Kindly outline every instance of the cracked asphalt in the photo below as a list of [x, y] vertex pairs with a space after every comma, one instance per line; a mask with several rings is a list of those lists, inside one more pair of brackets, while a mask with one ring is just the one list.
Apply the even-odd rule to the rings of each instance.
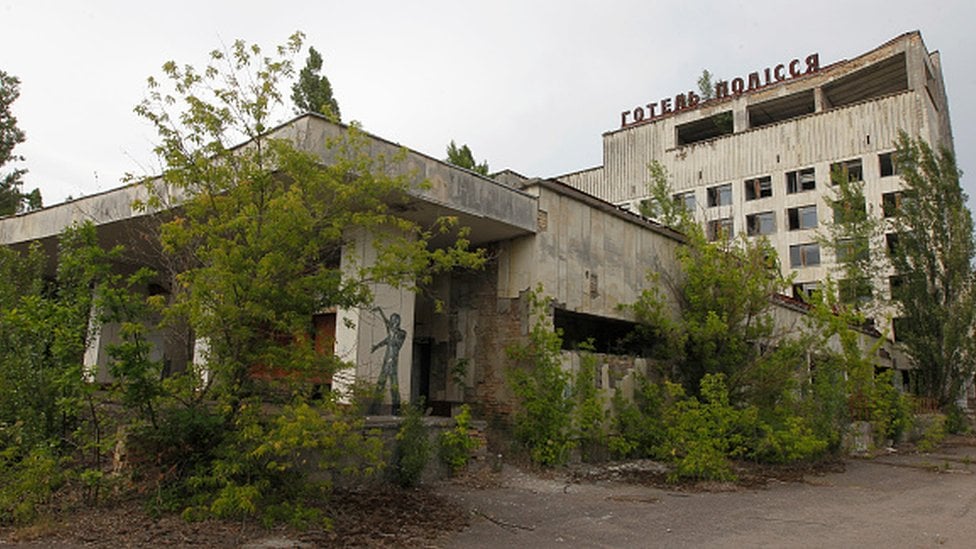
[[485, 489], [456, 484], [443, 484], [438, 491], [471, 511], [471, 527], [442, 541], [446, 547], [468, 548], [487, 547], [607, 547], [976, 547], [976, 439], [956, 439], [931, 454], [892, 454], [872, 459], [848, 460], [844, 472], [807, 476], [804, 482], [771, 482], [764, 488], [741, 488], [704, 492], [683, 492], [613, 481], [574, 483], [560, 477], [547, 478], [508, 467], [500, 475], [500, 486]]

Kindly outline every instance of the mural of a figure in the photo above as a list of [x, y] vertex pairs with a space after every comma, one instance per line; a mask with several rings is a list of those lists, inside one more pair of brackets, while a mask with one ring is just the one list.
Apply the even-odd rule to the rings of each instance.
[[383, 346], [386, 347], [377, 386], [381, 395], [389, 379], [393, 415], [399, 413], [400, 401], [398, 377], [398, 360], [400, 351], [405, 342], [407, 331], [400, 327], [401, 319], [399, 313], [392, 313], [388, 319], [380, 307], [374, 307], [373, 311], [378, 312], [383, 320], [387, 331], [387, 337], [373, 346], [371, 353]]

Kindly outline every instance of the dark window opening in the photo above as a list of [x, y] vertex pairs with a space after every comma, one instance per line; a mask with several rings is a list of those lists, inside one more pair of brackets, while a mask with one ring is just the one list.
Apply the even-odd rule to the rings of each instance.
[[829, 104], [834, 107], [839, 107], [882, 96], [908, 89], [908, 77], [905, 53], [900, 53], [885, 60], [870, 65], [862, 69], [826, 84], [821, 88]]
[[842, 203], [835, 202], [832, 207], [833, 213], [833, 220], [835, 224], [850, 223], [854, 223], [867, 219], [867, 214], [866, 205], [863, 196], [857, 201], [846, 201]]
[[786, 172], [787, 194], [792, 194], [814, 190], [816, 188], [815, 179], [815, 168], [809, 168], [801, 170]]
[[746, 201], [770, 197], [773, 195], [771, 177], [766, 176], [746, 180], [744, 181], [745, 199]]
[[712, 116], [684, 124], [676, 128], [677, 138], [677, 146], [682, 146], [726, 135], [733, 134], [733, 120], [732, 111], [726, 111]]
[[901, 208], [903, 196], [902, 192], [891, 192], [882, 194], [882, 204], [883, 214], [885, 218], [895, 217]]
[[746, 216], [747, 235], [751, 236], [771, 234], [775, 232], [775, 216], [773, 212], [762, 212]]
[[886, 245], [889, 256], [894, 256], [898, 253], [899, 249], [899, 235], [896, 233], [888, 233], [885, 235]]
[[883, 153], [879, 155], [879, 169], [881, 177], [885, 177], [897, 175], [900, 173], [894, 160], [893, 153], [889, 152], [890, 153]]
[[863, 169], [861, 159], [858, 158], [839, 162], [831, 164], [831, 176], [832, 184], [836, 185], [845, 178], [849, 182], [856, 182], [863, 181]]
[[577, 350], [581, 344], [591, 341], [595, 352], [611, 354], [639, 354], [640, 350], [633, 339], [629, 337], [634, 331], [637, 325], [628, 321], [569, 311], [557, 307], [554, 311], [554, 327], [562, 333], [562, 350]]
[[794, 208], [787, 209], [788, 230], [794, 230], [809, 229], [816, 228], [818, 224], [817, 215], [817, 209], [816, 204]]
[[721, 218], [723, 219], [712, 220], [707, 223], [707, 235], [710, 241], [727, 240], [733, 238], [733, 220], [730, 218]]
[[851, 260], [858, 261], [866, 261], [870, 256], [870, 249], [868, 239], [864, 238], [859, 238], [855, 239], [851, 238], [838, 240], [835, 251], [836, 259], [839, 263]]
[[727, 206], [732, 204], [732, 188], [731, 184], [726, 184], [707, 188], [707, 201], [708, 207]]
[[676, 204], [683, 207], [687, 212], [691, 213], [695, 212], [696, 204], [695, 194], [693, 190], [687, 192], [674, 194], [673, 198]]
[[890, 297], [894, 300], [900, 299], [900, 292], [904, 286], [904, 277], [901, 275], [893, 275], [889, 277], [889, 289]]
[[789, 246], [790, 257], [790, 263], [792, 268], [796, 268], [812, 266], [816, 266], [820, 264], [820, 253], [819, 244], [815, 243], [808, 243]]
[[792, 285], [792, 294], [795, 299], [806, 301], [813, 297], [814, 293], [820, 290], [820, 286], [819, 282], [803, 282], [801, 283], [796, 283]]
[[840, 301], [845, 304], [864, 303], [870, 301], [873, 292], [870, 283], [866, 280], [861, 280], [841, 279], [838, 284], [838, 292]]
[[814, 113], [815, 109], [814, 94], [813, 90], [810, 90], [748, 106], [749, 123], [752, 129]]

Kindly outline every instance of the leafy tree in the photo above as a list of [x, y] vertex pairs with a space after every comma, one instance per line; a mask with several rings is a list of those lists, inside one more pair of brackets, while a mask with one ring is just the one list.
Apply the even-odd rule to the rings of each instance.
[[[312, 450], [323, 456], [319, 466], [333, 471], [342, 453], [364, 457], [364, 474], [377, 469], [379, 457], [376, 442], [363, 434], [361, 421], [343, 413], [330, 393], [321, 404], [312, 399], [311, 384], [343, 366], [336, 357], [315, 353], [312, 322], [314, 314], [325, 309], [371, 306], [371, 283], [381, 283], [418, 291], [438, 272], [458, 267], [478, 267], [484, 263], [484, 253], [467, 250], [466, 231], [458, 231], [455, 245], [431, 251], [428, 245], [433, 236], [453, 231], [454, 219], [442, 219], [427, 228], [396, 214], [414, 184], [401, 164], [405, 153], [388, 156], [368, 154], [368, 138], [354, 125], [328, 144], [336, 159], [325, 166], [317, 154], [297, 149], [291, 141], [266, 133], [282, 100], [278, 85], [293, 74], [292, 57], [300, 50], [303, 36], [298, 32], [272, 56], [266, 56], [261, 48], [238, 40], [228, 51], [212, 51], [210, 64], [203, 70], [170, 62], [163, 66], [164, 80], [150, 79], [150, 95], [135, 111], [154, 125], [161, 139], [155, 150], [167, 166], [160, 179], [148, 181], [151, 199], [141, 207], [161, 208], [174, 193], [181, 198], [177, 214], [161, 216], [160, 240], [173, 270], [173, 296], [155, 301], [168, 324], [189, 326], [197, 337], [209, 341], [206, 383], [202, 388], [192, 371], [169, 383], [171, 402], [179, 402], [202, 417], [216, 412], [223, 431], [215, 438], [170, 428], [173, 420], [186, 421], [180, 410], [163, 410], [160, 428], [149, 430], [145, 439], [165, 442], [164, 432], [176, 433], [171, 448], [185, 445], [185, 440], [220, 442], [200, 453], [202, 466], [181, 474], [185, 482], [173, 491], [191, 516], [277, 517], [275, 509], [291, 509], [290, 518], [312, 516], [301, 504], [326, 494], [329, 485], [310, 481], [297, 459]], [[375, 264], [340, 269], [340, 254], [353, 239], [371, 242], [377, 251]], [[275, 395], [285, 403], [285, 414], [262, 413], [261, 398]], [[274, 379], [261, 379], [254, 375], [256, 367], [276, 373]], [[215, 399], [217, 407], [199, 407], [201, 399]], [[314, 436], [308, 435], [309, 421], [319, 426]], [[243, 148], [234, 141], [242, 136], [250, 139]], [[202, 428], [206, 435], [210, 421], [196, 421]]]
[[[11, 105], [20, 95], [19, 86], [20, 82], [18, 78], [0, 70], [0, 168], [11, 162], [24, 161], [22, 156], [14, 154], [13, 149], [26, 138], [24, 132], [17, 127], [17, 120], [11, 111]], [[21, 192], [22, 182], [22, 177], [28, 170], [21, 168], [14, 168], [11, 172], [0, 176], [0, 216], [13, 214], [29, 209], [41, 208], [41, 192], [37, 189], [25, 194]]]
[[896, 272], [897, 285], [892, 296], [904, 321], [896, 324], [896, 336], [914, 361], [922, 394], [933, 399], [942, 407], [949, 406], [958, 395], [963, 383], [973, 375], [976, 358], [974, 351], [973, 332], [976, 321], [976, 299], [972, 263], [975, 254], [972, 217], [966, 206], [966, 196], [959, 184], [960, 174], [952, 151], [944, 147], [935, 152], [925, 141], [901, 133], [897, 141], [896, 163], [904, 184], [901, 203], [894, 222], [899, 241], [890, 258]]
[[330, 120], [337, 123], [341, 121], [341, 114], [337, 101], [334, 97], [332, 87], [327, 77], [320, 73], [323, 63], [323, 59], [321, 55], [314, 47], [310, 47], [305, 67], [300, 70], [298, 79], [292, 86], [292, 99], [297, 114], [308, 112], [323, 114]]
[[866, 315], [881, 313], [876, 304], [880, 303], [879, 293], [876, 288], [876, 274], [885, 269], [884, 255], [879, 252], [883, 244], [883, 228], [881, 220], [871, 210], [865, 199], [863, 181], [852, 181], [845, 167], [834, 169], [831, 175], [833, 195], [823, 198], [833, 215], [833, 220], [825, 225], [825, 233], [818, 238], [824, 248], [832, 250], [837, 260], [839, 280], [837, 287], [841, 304]]
[[446, 160], [451, 164], [473, 171], [482, 175], [487, 176], [489, 172], [488, 161], [477, 163], [470, 148], [466, 145], [462, 145], [461, 147], [457, 147], [453, 139], [447, 147], [447, 156]]
[[702, 101], [706, 101], [714, 98], [715, 94], [715, 89], [713, 79], [714, 75], [706, 69], [703, 69], [702, 73], [697, 82]]

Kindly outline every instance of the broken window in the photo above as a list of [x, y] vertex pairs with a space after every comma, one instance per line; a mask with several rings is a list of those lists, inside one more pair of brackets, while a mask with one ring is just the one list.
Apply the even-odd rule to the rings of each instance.
[[725, 184], [707, 188], [707, 201], [708, 207], [727, 206], [732, 204], [732, 184]]
[[831, 164], [831, 179], [834, 186], [845, 177], [848, 182], [863, 181], [863, 169], [861, 159], [857, 158]]
[[893, 153], [892, 152], [879, 154], [879, 169], [881, 177], [885, 177], [897, 175], [900, 173], [896, 165], [893, 157]]
[[790, 259], [790, 263], [792, 268], [815, 266], [820, 264], [820, 251], [818, 243], [807, 243], [803, 244], [793, 245], [789, 247]]
[[634, 331], [636, 326], [633, 322], [570, 311], [560, 308], [555, 308], [553, 315], [554, 327], [562, 332], [562, 350], [577, 350], [581, 344], [588, 341], [592, 343], [595, 352], [615, 354], [637, 354], [642, 350], [636, 347], [634, 339], [627, 336]]
[[681, 125], [676, 127], [676, 146], [687, 145], [733, 133], [733, 116], [732, 111], [727, 111], [713, 115], [710, 117], [701, 119]]
[[816, 205], [808, 205], [795, 208], [791, 208], [787, 210], [788, 226], [789, 230], [796, 230], [816, 228], [818, 224], [817, 215], [817, 209]]
[[899, 293], [904, 286], [904, 277], [901, 275], [893, 275], [889, 277], [889, 293], [891, 298], [895, 300], [899, 299], [900, 296]]
[[854, 201], [850, 200], [842, 203], [834, 203], [832, 207], [833, 213], [833, 220], [835, 224], [848, 223], [853, 223], [867, 219], [867, 212], [863, 195], [859, 201]]
[[882, 204], [883, 214], [886, 219], [897, 215], [902, 205], [903, 193], [899, 191], [894, 192], [884, 193], [882, 196]]
[[841, 279], [838, 284], [838, 296], [841, 302], [847, 304], [860, 303], [864, 303], [870, 300], [872, 296], [872, 289], [868, 280], [861, 280]]
[[889, 256], [893, 256], [896, 255], [899, 249], [898, 245], [899, 239], [898, 233], [888, 233], [885, 235], [886, 245]]
[[734, 236], [733, 231], [733, 222], [732, 218], [724, 218], [720, 219], [708, 221], [707, 228], [708, 237], [710, 241], [715, 241], [725, 239], [730, 239]]
[[695, 211], [696, 206], [695, 191], [689, 191], [687, 192], [674, 194], [673, 198], [676, 204], [683, 207], [687, 212], [692, 213]]
[[775, 232], [775, 217], [774, 212], [770, 211], [747, 215], [746, 222], [747, 234], [750, 236], [771, 234]]
[[868, 238], [858, 238], [856, 239], [842, 239], [838, 242], [835, 250], [836, 260], [842, 262], [856, 260], [862, 261], [868, 259], [870, 254]]
[[799, 299], [805, 301], [812, 297], [814, 293], [820, 290], [820, 282], [802, 282], [800, 283], [796, 283], [792, 285], [792, 294], [795, 299]]
[[792, 194], [814, 190], [816, 188], [815, 179], [815, 169], [811, 167], [806, 169], [788, 172], [786, 174], [787, 194]]
[[771, 197], [773, 195], [771, 177], [766, 176], [746, 180], [744, 181], [745, 199], [748, 200], [755, 200], [761, 198]]
[[747, 109], [749, 120], [750, 128], [756, 128], [814, 113], [815, 109], [814, 91], [812, 89], [790, 95], [751, 105]]

